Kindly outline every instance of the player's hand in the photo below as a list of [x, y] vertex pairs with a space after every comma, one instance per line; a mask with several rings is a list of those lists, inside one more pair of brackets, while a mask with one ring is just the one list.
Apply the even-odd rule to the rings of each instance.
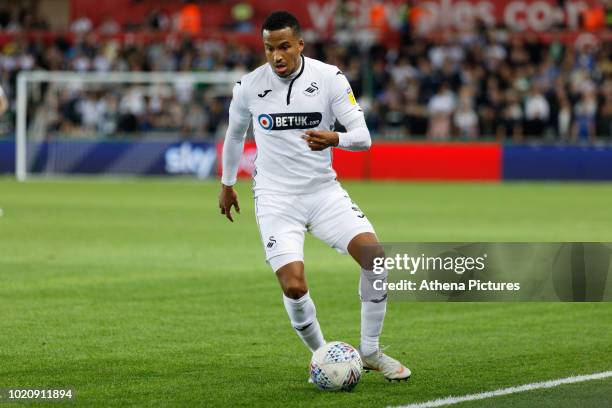
[[222, 215], [223, 213], [229, 221], [233, 222], [231, 211], [231, 207], [233, 206], [238, 214], [240, 214], [240, 209], [238, 200], [237, 195], [232, 186], [227, 186], [222, 184], [220, 193], [219, 198], [219, 206]]
[[309, 148], [313, 151], [320, 151], [325, 149], [329, 147], [333, 147], [337, 146], [339, 141], [339, 137], [337, 132], [322, 130], [307, 130], [302, 137], [307, 143]]

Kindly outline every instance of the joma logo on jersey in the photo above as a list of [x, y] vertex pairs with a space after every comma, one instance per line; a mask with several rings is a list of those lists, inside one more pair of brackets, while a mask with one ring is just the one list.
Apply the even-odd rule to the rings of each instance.
[[305, 129], [314, 128], [320, 125], [322, 118], [322, 114], [319, 112], [309, 112], [305, 113], [289, 113], [267, 114], [259, 114], [258, 121], [261, 127], [266, 130], [278, 130]]

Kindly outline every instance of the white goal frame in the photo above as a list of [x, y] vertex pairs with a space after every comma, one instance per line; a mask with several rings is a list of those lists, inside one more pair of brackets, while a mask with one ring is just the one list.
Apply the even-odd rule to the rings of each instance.
[[45, 82], [76, 83], [121, 83], [140, 84], [188, 82], [195, 84], [206, 84], [221, 85], [235, 83], [243, 73], [234, 71], [195, 72], [89, 72], [53, 71], [42, 71], [21, 71], [17, 78], [16, 134], [15, 155], [15, 173], [17, 180], [24, 181], [28, 178], [27, 163], [27, 130], [28, 84]]

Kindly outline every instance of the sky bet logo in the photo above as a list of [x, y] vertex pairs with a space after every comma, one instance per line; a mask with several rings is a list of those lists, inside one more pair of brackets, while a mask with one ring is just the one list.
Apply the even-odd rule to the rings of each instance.
[[306, 113], [295, 113], [263, 114], [259, 115], [258, 120], [261, 127], [266, 130], [278, 130], [301, 129], [307, 129], [314, 128], [320, 125], [322, 118], [322, 114], [319, 112], [308, 112]]

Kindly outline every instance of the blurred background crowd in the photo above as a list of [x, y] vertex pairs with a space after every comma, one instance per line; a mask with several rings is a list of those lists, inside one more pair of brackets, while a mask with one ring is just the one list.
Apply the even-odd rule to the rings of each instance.
[[[470, 139], [520, 141], [526, 139], [570, 141], [612, 140], [612, 42], [610, 38], [610, 2], [601, 2], [600, 18], [587, 27], [586, 14], [576, 34], [569, 40], [562, 25], [554, 26], [544, 35], [532, 32], [517, 32], [503, 25], [491, 25], [481, 21], [461, 30], [423, 32], [418, 23], [418, 2], [405, 2], [405, 17], [395, 28], [395, 41], [388, 41], [384, 35], [365, 40], [346, 34], [352, 27], [343, 27], [342, 12], [337, 13], [337, 29], [334, 35], [321, 37], [305, 31], [306, 46], [304, 54], [338, 66], [349, 80], [365, 112], [370, 129], [375, 137], [389, 139], [424, 138], [435, 140]], [[73, 18], [65, 29], [57, 30], [32, 7], [22, 7], [14, 2], [0, 2], [0, 82], [12, 106], [0, 124], [0, 134], [9, 135], [14, 132], [16, 77], [20, 70], [57, 70], [81, 72], [138, 71], [202, 72], [217, 71], [247, 72], [264, 63], [263, 47], [213, 33], [201, 36], [182, 12], [198, 4], [188, 2], [176, 15], [154, 7], [139, 23], [121, 24], [108, 15], [96, 24], [86, 15]], [[145, 133], [211, 139], [223, 136], [230, 93], [208, 86], [187, 81], [162, 85], [74, 85], [44, 84], [37, 90], [38, 98], [29, 104], [29, 128], [40, 137], [73, 136], [136, 137]], [[249, 21], [249, 9], [233, 7], [234, 20], [228, 30], [258, 34], [259, 27]]]

